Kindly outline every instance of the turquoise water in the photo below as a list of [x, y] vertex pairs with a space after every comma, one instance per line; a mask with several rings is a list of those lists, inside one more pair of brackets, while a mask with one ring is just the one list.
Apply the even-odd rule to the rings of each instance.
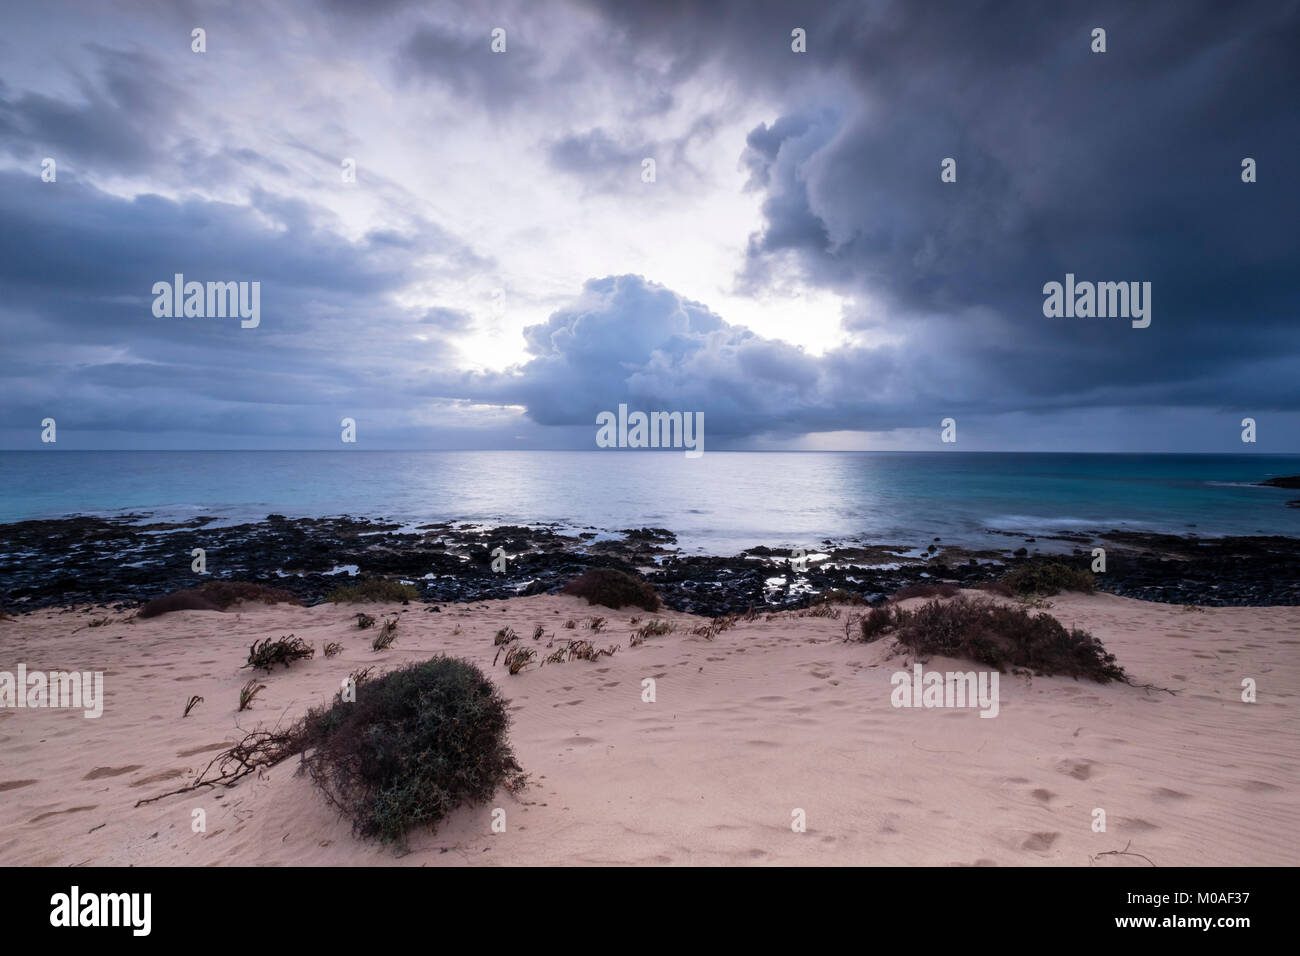
[[814, 453], [710, 452], [692, 461], [677, 453], [603, 451], [401, 452], [358, 451], [278, 452], [41, 452], [0, 452], [0, 522], [81, 513], [147, 512], [166, 518], [215, 515], [224, 523], [264, 518], [270, 512], [295, 517], [352, 514], [414, 522], [450, 520], [490, 524], [552, 522], [579, 528], [665, 527], [677, 533], [684, 549], [726, 555], [755, 545], [803, 547], [826, 537], [912, 545], [938, 536], [948, 543], [988, 546], [990, 528], [1036, 535], [1057, 531], [1123, 528], [1181, 533], [1300, 535], [1300, 509], [1284, 506], [1300, 492], [1252, 486], [1270, 476], [1300, 474], [1300, 456], [818, 452]]

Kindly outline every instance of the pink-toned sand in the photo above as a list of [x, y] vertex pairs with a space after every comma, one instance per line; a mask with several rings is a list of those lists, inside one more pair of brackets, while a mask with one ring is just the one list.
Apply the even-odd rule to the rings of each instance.
[[[383, 864], [849, 864], [1148, 865], [1138, 854], [1161, 866], [1300, 864], [1300, 608], [1187, 610], [1104, 595], [1060, 595], [1051, 613], [1098, 636], [1134, 678], [1178, 693], [1053, 678], [1001, 677], [999, 716], [981, 719], [976, 710], [894, 709], [889, 675], [911, 663], [880, 644], [844, 643], [844, 620], [786, 615], [736, 625], [711, 641], [686, 633], [699, 619], [667, 612], [683, 629], [629, 648], [631, 610], [593, 609], [577, 598], [542, 596], [425, 611], [422, 606], [379, 608], [401, 617], [398, 642], [388, 652], [371, 651], [372, 632], [351, 627], [356, 606], [245, 607], [228, 613], [192, 611], [89, 628], [90, 614], [46, 611], [0, 622], [0, 668], [104, 670], [107, 706], [98, 721], [67, 710], [0, 709], [0, 865]], [[512, 704], [511, 742], [532, 783], [517, 799], [502, 792], [491, 805], [459, 809], [436, 834], [416, 833], [406, 854], [356, 839], [291, 760], [226, 790], [203, 790], [135, 808], [136, 800], [182, 786], [243, 731], [289, 722], [333, 695], [348, 672], [375, 663], [378, 671], [438, 654], [465, 656], [487, 669]], [[495, 630], [510, 624], [527, 644], [537, 623], [561, 637], [593, 635], [561, 626], [597, 613], [610, 621], [597, 643], [623, 645], [612, 658], [533, 667], [514, 678], [493, 663]], [[237, 713], [238, 690], [253, 673], [241, 668], [252, 640], [291, 633], [316, 645], [317, 658], [273, 671], [251, 711]], [[1257, 681], [1258, 702], [1241, 702], [1243, 677]], [[928, 668], [970, 671], [972, 664], [934, 659]], [[506, 833], [492, 833], [492, 808], [505, 809]], [[319, 651], [328, 640], [344, 644], [343, 654], [327, 660]], [[656, 703], [642, 702], [642, 679], [656, 680]], [[1093, 808], [1106, 810], [1107, 832], [1093, 832]], [[206, 833], [191, 832], [195, 808], [206, 812]], [[790, 828], [795, 808], [806, 811], [806, 833]], [[180, 715], [192, 694], [205, 698], [188, 718]]]

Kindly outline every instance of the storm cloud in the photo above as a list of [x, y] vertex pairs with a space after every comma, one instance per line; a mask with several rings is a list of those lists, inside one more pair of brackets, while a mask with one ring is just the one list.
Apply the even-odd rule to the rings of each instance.
[[[299, 1], [264, 12], [122, 3], [111, 18], [91, 18], [92, 3], [53, 3], [51, 16], [6, 10], [0, 49], [0, 315], [6, 339], [0, 443], [31, 448], [47, 414], [81, 447], [331, 447], [342, 414], [358, 418], [372, 447], [591, 447], [595, 414], [618, 406], [704, 411], [714, 447], [798, 447], [820, 435], [863, 434], [863, 447], [934, 447], [940, 417], [956, 416], [975, 447], [1069, 449], [1239, 450], [1233, 420], [1260, 418], [1260, 451], [1293, 451], [1300, 441], [1297, 186], [1300, 3], [661, 3], [520, 2], [496, 8]], [[154, 319], [149, 289], [178, 272], [195, 281], [261, 281], [263, 322], [254, 331], [220, 320]], [[1043, 286], [1071, 273], [1080, 280], [1152, 283], [1152, 323], [1043, 316]], [[190, 50], [192, 28], [207, 29], [208, 53]], [[492, 30], [506, 30], [507, 53], [491, 52]], [[806, 31], [807, 53], [790, 49], [793, 29]], [[57, 160], [57, 181], [42, 181], [43, 159]], [[1257, 182], [1242, 182], [1244, 158], [1257, 162]], [[1106, 52], [1091, 51], [1096, 27], [1106, 29]], [[955, 161], [955, 182], [940, 179], [944, 160]]]

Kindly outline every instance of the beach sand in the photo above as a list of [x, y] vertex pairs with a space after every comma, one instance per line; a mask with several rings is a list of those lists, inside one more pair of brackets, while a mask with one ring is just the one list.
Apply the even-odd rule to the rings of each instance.
[[[912, 662], [889, 651], [890, 640], [870, 645], [844, 642], [844, 620], [785, 614], [738, 624], [710, 641], [686, 632], [702, 620], [666, 611], [683, 629], [629, 648], [629, 618], [644, 611], [592, 608], [576, 597], [540, 596], [427, 610], [422, 605], [364, 608], [401, 616], [396, 645], [378, 654], [352, 622], [360, 606], [246, 606], [228, 613], [189, 611], [126, 623], [126, 613], [42, 611], [0, 622], [0, 670], [104, 670], [106, 705], [99, 720], [63, 709], [0, 709], [0, 865], [699, 864], [899, 865], [1295, 865], [1300, 862], [1300, 607], [1195, 610], [1110, 596], [1069, 594], [1053, 598], [1052, 614], [1099, 637], [1135, 681], [1174, 691], [1055, 678], [1001, 676], [999, 716], [981, 719], [975, 709], [895, 709], [889, 677]], [[203, 790], [136, 807], [134, 802], [181, 786], [245, 731], [287, 723], [331, 697], [350, 671], [372, 664], [378, 672], [441, 653], [468, 658], [486, 669], [511, 703], [513, 747], [531, 783], [517, 798], [502, 792], [491, 805], [458, 809], [436, 833], [414, 832], [407, 853], [357, 839], [291, 759], [229, 789]], [[496, 629], [512, 625], [527, 645], [537, 623], [558, 637], [593, 637], [580, 623], [595, 614], [609, 620], [596, 643], [623, 645], [613, 657], [534, 667], [515, 677], [492, 665]], [[250, 642], [291, 633], [316, 645], [317, 657], [258, 677], [266, 686], [249, 711], [236, 712]], [[925, 669], [972, 671], [973, 664], [936, 658]], [[1257, 682], [1258, 702], [1240, 701], [1245, 677]], [[492, 808], [505, 810], [506, 833], [492, 833]], [[655, 679], [656, 702], [641, 701], [644, 678]], [[791, 830], [796, 808], [806, 812], [806, 833]], [[206, 814], [206, 832], [192, 832], [193, 810]], [[1106, 832], [1093, 832], [1094, 808], [1106, 813]], [[320, 654], [326, 640], [346, 647], [336, 658]], [[192, 694], [205, 698], [187, 718], [180, 715]], [[86, 626], [103, 613], [114, 617], [105, 627]]]

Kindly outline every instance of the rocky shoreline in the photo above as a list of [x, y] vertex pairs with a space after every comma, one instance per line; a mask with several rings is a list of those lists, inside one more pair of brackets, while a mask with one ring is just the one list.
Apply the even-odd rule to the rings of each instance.
[[[411, 582], [430, 606], [554, 592], [589, 566], [616, 567], [648, 578], [671, 609], [711, 616], [744, 612], [749, 608], [780, 609], [804, 607], [827, 591], [845, 591], [874, 604], [903, 587], [947, 580], [965, 586], [999, 578], [1015, 565], [1039, 557], [1036, 540], [989, 530], [990, 547], [977, 550], [947, 546], [937, 539], [920, 545], [876, 544], [826, 540], [809, 549], [805, 570], [790, 570], [790, 551], [757, 546], [730, 558], [679, 554], [673, 532], [658, 528], [623, 529], [616, 537], [594, 528], [578, 533], [546, 525], [493, 527], [442, 522], [412, 527], [353, 517], [295, 518], [273, 515], [254, 523], [212, 528], [214, 518], [151, 523], [146, 514], [116, 517], [81, 516], [0, 524], [0, 610], [13, 613], [53, 606], [113, 605], [122, 610], [166, 593], [216, 579], [252, 581], [291, 591], [307, 604], [316, 604], [354, 575], [383, 576]], [[1106, 548], [1107, 570], [1096, 577], [1102, 591], [1150, 601], [1209, 606], [1300, 605], [1300, 538], [1265, 536], [1206, 538], [1112, 530], [1045, 538], [1068, 553], [1050, 556], [1087, 569], [1095, 546]], [[208, 574], [193, 572], [191, 552], [203, 548]], [[493, 551], [501, 547], [506, 557], [504, 571], [493, 570]]]

